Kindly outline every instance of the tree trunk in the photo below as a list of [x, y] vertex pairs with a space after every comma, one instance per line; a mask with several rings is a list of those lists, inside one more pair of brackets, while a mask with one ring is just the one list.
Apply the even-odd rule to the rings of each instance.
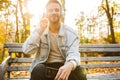
[[[110, 26], [111, 38], [111, 42], [109, 43], [116, 43], [114, 32], [113, 23], [113, 13], [114, 13], [113, 9], [114, 8], [109, 8], [109, 5], [108, 0], [106, 0], [106, 7], [108, 8], [102, 8], [105, 10], [108, 20], [108, 22]], [[110, 9], [113, 11], [111, 11], [112, 13], [110, 13]]]
[[18, 24], [18, 2], [17, 0], [16, 11], [16, 15], [15, 13], [16, 17], [16, 33], [15, 38], [15, 42], [19, 42], [19, 37]]
[[60, 0], [62, 4], [62, 8], [63, 8], [61, 21], [64, 23], [65, 17], [65, 0]]

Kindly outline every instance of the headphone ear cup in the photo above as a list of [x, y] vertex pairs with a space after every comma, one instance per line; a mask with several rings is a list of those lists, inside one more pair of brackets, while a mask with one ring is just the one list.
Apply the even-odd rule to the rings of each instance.
[[65, 16], [65, 12], [62, 10], [61, 12], [61, 16]]
[[61, 21], [64, 22], [65, 14], [65, 12], [63, 11], [61, 11]]

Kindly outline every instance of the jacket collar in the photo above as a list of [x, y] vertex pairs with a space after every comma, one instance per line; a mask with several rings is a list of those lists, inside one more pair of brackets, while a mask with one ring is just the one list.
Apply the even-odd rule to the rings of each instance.
[[[60, 27], [60, 29], [58, 35], [58, 36], [62, 36], [60, 37], [64, 36], [64, 29], [65, 31], [64, 26], [61, 22]], [[49, 35], [49, 27], [47, 27], [43, 34], [47, 36]]]

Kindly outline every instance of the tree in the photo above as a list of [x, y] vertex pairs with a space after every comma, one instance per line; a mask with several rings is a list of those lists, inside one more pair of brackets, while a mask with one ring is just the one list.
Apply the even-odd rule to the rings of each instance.
[[[3, 42], [3, 40], [5, 41], [0, 44], [0, 45], [4, 43], [7, 42], [15, 42], [19, 43], [24, 42], [29, 35], [30, 33], [30, 17], [27, 7], [28, 0], [1, 0], [0, 3], [0, 17], [1, 15], [0, 19], [0, 23], [1, 22], [3, 23], [4, 21], [4, 28], [0, 27], [0, 30], [3, 30], [5, 32], [5, 36], [4, 36], [0, 39], [2, 39]], [[27, 11], [25, 13], [23, 10], [23, 9]], [[3, 25], [1, 24], [0, 24], [1, 27]], [[3, 35], [4, 35], [4, 33], [0, 34]]]
[[114, 26], [113, 23], [114, 25], [113, 20], [114, 10], [114, 6], [111, 7], [109, 4], [108, 0], [105, 0], [105, 4], [104, 5], [104, 0], [102, 2], [102, 6], [101, 6], [105, 12], [107, 17], [110, 28], [111, 36], [111, 42], [109, 43], [116, 43], [114, 31]]
[[0, 11], [6, 9], [10, 6], [10, 0], [0, 0]]
[[60, 0], [62, 4], [62, 8], [63, 8], [61, 21], [64, 22], [65, 18], [65, 0]]
[[[5, 42], [7, 42], [11, 41], [9, 42], [14, 41], [13, 39], [15, 38], [10, 39], [12, 38], [9, 38], [13, 36], [11, 35], [14, 31], [12, 30], [14, 30], [13, 25], [14, 27], [13, 22], [14, 21], [9, 19], [12, 17], [13, 17], [14, 13], [14, 7], [12, 2], [10, 1], [12, 0], [1, 0], [0, 3], [1, 7], [0, 5], [0, 16], [1, 14], [0, 20], [1, 22], [5, 22], [4, 23], [5, 30], [4, 30], [6, 34], [5, 33], [4, 39], [5, 37]], [[2, 28], [2, 27], [1, 26], [1, 28]]]
[[[22, 18], [22, 23], [23, 21], [22, 25], [23, 23], [23, 28], [21, 38], [21, 42], [24, 42], [30, 34], [30, 17], [31, 17], [28, 10], [27, 6], [28, 2], [28, 0], [23, 0], [25, 1], [19, 0], [18, 0], [20, 9], [20, 11]], [[23, 12], [23, 9], [27, 10], [25, 11], [27, 12]]]
[[86, 36], [83, 36], [85, 32], [84, 28], [85, 26], [85, 17], [84, 12], [81, 12], [79, 17], [78, 18], [77, 20], [76, 18], [76, 24], [78, 27], [78, 32], [80, 39], [81, 43], [85, 43], [89, 41], [86, 40], [88, 39], [84, 37]]

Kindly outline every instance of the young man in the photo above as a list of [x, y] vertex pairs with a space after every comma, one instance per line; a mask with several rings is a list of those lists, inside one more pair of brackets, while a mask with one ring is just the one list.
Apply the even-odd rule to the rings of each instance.
[[[31, 68], [30, 67], [31, 79], [29, 80], [86, 80], [86, 75], [83, 73], [79, 73], [82, 72], [82, 69], [80, 69], [80, 62], [79, 45], [79, 41], [80, 41], [76, 31], [73, 30], [73, 29], [66, 25], [61, 23], [60, 20], [62, 13], [62, 8], [60, 3], [56, 0], [49, 0], [47, 4], [46, 5], [46, 9], [45, 16], [46, 16], [45, 20], [47, 20], [47, 25], [40, 25], [40, 27], [36, 29], [33, 33], [25, 42], [23, 46], [23, 50], [25, 54], [35, 54], [35, 56], [33, 60]], [[78, 77], [79, 75], [79, 79]]]

